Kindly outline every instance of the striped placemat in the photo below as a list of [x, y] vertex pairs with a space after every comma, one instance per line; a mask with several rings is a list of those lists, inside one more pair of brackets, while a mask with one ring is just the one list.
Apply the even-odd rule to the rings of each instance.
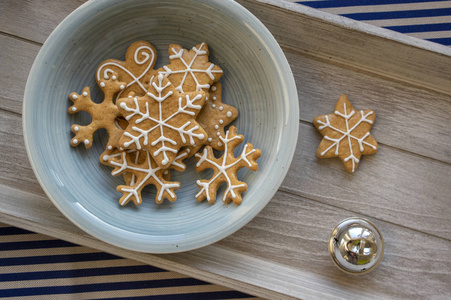
[[[217, 285], [211, 284], [173, 272], [167, 271], [131, 260], [122, 258], [92, 249], [6, 225], [0, 224], [0, 297], [16, 297], [16, 299], [163, 299], [256, 299], [249, 295]], [[307, 0], [303, 1], [285, 0], [291, 2], [295, 2], [330, 13], [336, 14], [444, 45], [451, 46], [451, 1], [441, 0], [432, 1], [412, 0], [341, 0], [327, 1]]]
[[302, 1], [286, 0], [286, 1], [299, 3], [322, 11], [343, 16], [349, 18], [395, 31], [418, 38], [427, 40], [447, 46], [451, 46], [451, 1], [443, 0], [426, 1], [422, 0], [338, 0], [328, 1], [306, 0]]
[[212, 284], [174, 272], [164, 270], [127, 259], [39, 234], [6, 225], [0, 223], [0, 298], [15, 297], [22, 299], [151, 299], [257, 299], [249, 295], [221, 286]]

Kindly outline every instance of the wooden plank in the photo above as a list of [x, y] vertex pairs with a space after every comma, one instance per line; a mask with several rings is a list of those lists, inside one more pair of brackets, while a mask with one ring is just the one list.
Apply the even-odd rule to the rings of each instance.
[[26, 153], [22, 130], [22, 124], [20, 116], [10, 112], [0, 111], [0, 148], [3, 152], [0, 158], [0, 182], [6, 185], [18, 187], [20, 189], [26, 186], [28, 191], [41, 195], [43, 195], [43, 192], [33, 172]]
[[332, 228], [342, 219], [354, 215], [350, 211], [335, 208], [279, 191], [266, 208], [251, 222], [236, 233], [216, 244], [185, 253], [165, 255], [153, 255], [124, 250], [108, 245], [93, 238], [82, 232], [61, 215], [47, 198], [35, 195], [6, 186], [1, 186], [3, 193], [0, 203], [1, 221], [36, 231], [43, 231], [47, 234], [118, 255], [219, 284], [263, 297], [284, 299], [288, 297], [332, 299], [353, 297], [357, 290], [361, 298], [370, 298], [445, 297], [451, 295], [451, 286], [449, 280], [451, 273], [451, 260], [448, 254], [451, 249], [451, 242], [381, 221], [376, 223], [383, 234], [386, 242], [385, 256], [379, 267], [375, 271], [364, 277], [365, 283], [356, 285], [356, 277], [344, 274], [335, 267], [328, 256], [327, 241]]
[[281, 0], [238, 0], [244, 6], [263, 22], [282, 46], [299, 51], [331, 61], [354, 67], [394, 79], [411, 83], [449, 94], [451, 93], [451, 50], [447, 47], [411, 37], [339, 16], [326, 13], [307, 7]]
[[[2, 92], [0, 95], [0, 108], [18, 113], [21, 113], [24, 91], [27, 80], [28, 74], [31, 68], [33, 62], [40, 48], [39, 46], [19, 40], [13, 37], [0, 34], [0, 59], [2, 63], [0, 66], [0, 85], [2, 88]], [[4, 20], [3, 16], [0, 20]]]
[[[451, 90], [451, 63], [449, 59], [451, 52], [449, 48], [345, 18], [322, 12], [303, 6], [281, 0], [239, 0], [238, 2], [244, 6], [260, 19], [273, 34], [281, 45], [332, 61], [354, 66], [362, 69], [423, 86], [450, 94]], [[50, 7], [45, 0], [29, 1], [20, 1], [6, 0], [1, 2], [0, 9], [3, 13], [3, 17], [0, 21], [0, 28], [5, 32], [37, 42], [43, 43], [52, 30], [71, 12], [85, 1], [66, 0], [54, 2]]]
[[[451, 123], [451, 96], [419, 88], [415, 86], [378, 77], [373, 74], [332, 64], [328, 61], [313, 59], [300, 53], [288, 49], [284, 49], [297, 83], [301, 120], [311, 122], [315, 116], [327, 113], [331, 113], [340, 94], [346, 93], [357, 109], [375, 109], [377, 116], [376, 123], [372, 131], [373, 136], [381, 143], [446, 162], [451, 164], [451, 127], [442, 125]], [[5, 57], [6, 63], [0, 67], [7, 75], [9, 69], [16, 68], [11, 76], [2, 77], [0, 82], [5, 88], [4, 99], [0, 103], [0, 108], [20, 113], [24, 87], [29, 69], [38, 50], [38, 46], [13, 38], [0, 35], [1, 55]]]
[[451, 127], [443, 124], [451, 124], [451, 96], [425, 89], [409, 84], [391, 80], [364, 71], [330, 63], [330, 61], [311, 59], [295, 51], [284, 49], [285, 54], [289, 62], [297, 84], [301, 121], [312, 122], [313, 118], [319, 115], [333, 113], [338, 97], [342, 94], [347, 94], [350, 100], [356, 109], [373, 109], [376, 113], [376, 122], [372, 129], [372, 134], [379, 143], [402, 149], [449, 163], [451, 163]]
[[74, 10], [86, 1], [84, 0], [65, 0], [55, 1], [50, 4], [47, 0], [26, 0], [22, 1], [8, 0], [2, 0], [0, 3], [0, 10], [2, 13], [2, 18], [0, 18], [0, 25], [1, 31], [13, 35], [42, 44], [47, 38], [56, 26], [68, 15]]
[[318, 145], [322, 137], [312, 125], [301, 123], [299, 130], [299, 135], [297, 147], [292, 163], [285, 179], [281, 186], [282, 190], [289, 191], [298, 195], [324, 203], [370, 216], [396, 224], [446, 238], [451, 240], [451, 208], [450, 204], [451, 186], [450, 181], [451, 165], [414, 154], [400, 151], [381, 144], [379, 150], [375, 155], [362, 157], [361, 163], [354, 174], [347, 172], [339, 159], [318, 159], [315, 154]]
[[[297, 148], [292, 164], [280, 189], [317, 201], [338, 207], [427, 233], [451, 239], [451, 227], [449, 197], [451, 190], [449, 179], [451, 172], [451, 165], [382, 145], [376, 155], [364, 157], [356, 173], [351, 174], [346, 171], [339, 159], [317, 159], [315, 155], [316, 148], [322, 138], [310, 124], [300, 123]], [[0, 123], [5, 125], [0, 127], [0, 137], [5, 153], [0, 159], [2, 170], [0, 174], [0, 182], [19, 189], [25, 184], [35, 193], [43, 194], [29, 165], [22, 140], [20, 116], [12, 113], [0, 112]]]

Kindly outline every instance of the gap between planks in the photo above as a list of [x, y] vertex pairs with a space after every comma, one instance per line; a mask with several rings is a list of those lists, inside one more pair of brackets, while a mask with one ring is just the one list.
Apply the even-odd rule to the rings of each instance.
[[376, 77], [385, 80], [389, 81], [393, 81], [397, 83], [415, 88], [447, 96], [451, 96], [451, 92], [444, 91], [438, 88], [434, 88], [427, 85], [423, 85], [415, 81], [413, 82], [406, 79], [401, 76], [397, 76], [394, 74], [378, 71], [375, 69], [368, 69], [367, 66], [358, 64], [331, 56], [323, 55], [306, 50], [298, 49], [291, 47], [287, 45], [280, 45], [280, 46], [284, 53], [292, 53], [306, 57], [326, 64], [330, 64], [338, 67], [367, 75]]
[[398, 224], [388, 220], [381, 219], [377, 217], [372, 216], [362, 212], [358, 212], [350, 209], [349, 208], [345, 208], [338, 206], [312, 198], [307, 195], [300, 195], [296, 193], [296, 190], [292, 190], [286, 187], [280, 187], [278, 192], [287, 194], [296, 197], [301, 197], [309, 201], [319, 203], [323, 205], [342, 210], [346, 210], [356, 215], [360, 215], [370, 219], [380, 221], [378, 222], [383, 222], [409, 230], [435, 237], [436, 238], [451, 242], [451, 239], [440, 236], [427, 232], [422, 231], [417, 229], [405, 226], [400, 223]]
[[22, 37], [9, 33], [2, 31], [0, 31], [0, 36], [3, 36], [17, 39], [18, 40], [25, 42], [42, 47], [43, 45], [44, 44], [36, 41], [35, 41]]

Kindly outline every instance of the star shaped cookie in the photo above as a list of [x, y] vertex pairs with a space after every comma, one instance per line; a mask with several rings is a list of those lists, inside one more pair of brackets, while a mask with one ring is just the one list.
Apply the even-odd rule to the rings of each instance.
[[355, 172], [362, 155], [370, 155], [376, 153], [378, 149], [378, 145], [375, 139], [371, 136], [370, 131], [376, 116], [374, 110], [355, 110], [346, 95], [341, 95], [336, 105], [334, 113], [315, 117], [313, 121], [314, 125], [324, 137], [317, 150], [317, 157], [324, 158], [339, 157], [342, 161], [349, 172]]

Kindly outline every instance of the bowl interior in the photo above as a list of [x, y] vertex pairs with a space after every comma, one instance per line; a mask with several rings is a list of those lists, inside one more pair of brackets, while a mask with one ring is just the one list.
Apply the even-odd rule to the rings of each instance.
[[[263, 208], [278, 188], [290, 164], [297, 138], [298, 107], [296, 90], [290, 69], [280, 48], [264, 26], [242, 7], [231, 1], [138, 1], [95, 1], [86, 3], [64, 20], [51, 35], [39, 53], [29, 77], [24, 100], [24, 136], [32, 165], [45, 191], [61, 211], [76, 224], [89, 233], [103, 240], [121, 247], [147, 252], [162, 253], [189, 250], [215, 242], [243, 226]], [[187, 49], [206, 41], [210, 50], [210, 60], [221, 67], [225, 73], [220, 81], [223, 85], [223, 102], [238, 107], [240, 115], [233, 124], [245, 138], [243, 144], [249, 142], [262, 151], [257, 173], [242, 168], [238, 177], [249, 185], [240, 206], [222, 203], [223, 185], [219, 192], [216, 204], [196, 203], [195, 196], [198, 190], [196, 180], [211, 175], [209, 171], [198, 174], [194, 171], [195, 159], [188, 160], [186, 172], [180, 173], [173, 171], [172, 180], [181, 182], [181, 188], [175, 192], [179, 198], [173, 203], [166, 201], [160, 205], [155, 204], [155, 187], [149, 186], [143, 191], [143, 204], [137, 207], [130, 203], [123, 208], [117, 203], [121, 195], [115, 188], [124, 181], [110, 175], [111, 169], [98, 163], [98, 159], [106, 144], [106, 131], [96, 133], [93, 147], [87, 151], [82, 145], [72, 149], [70, 126], [74, 123], [85, 124], [90, 121], [89, 115], [82, 113], [68, 115], [67, 110], [71, 103], [68, 99], [69, 92], [81, 93], [84, 86], [91, 87], [93, 101], [102, 102], [103, 96], [95, 81], [96, 67], [109, 57], [124, 60], [126, 48], [136, 40], [145, 40], [154, 45], [157, 51], [156, 69], [168, 63], [168, 45], [175, 42]]]

